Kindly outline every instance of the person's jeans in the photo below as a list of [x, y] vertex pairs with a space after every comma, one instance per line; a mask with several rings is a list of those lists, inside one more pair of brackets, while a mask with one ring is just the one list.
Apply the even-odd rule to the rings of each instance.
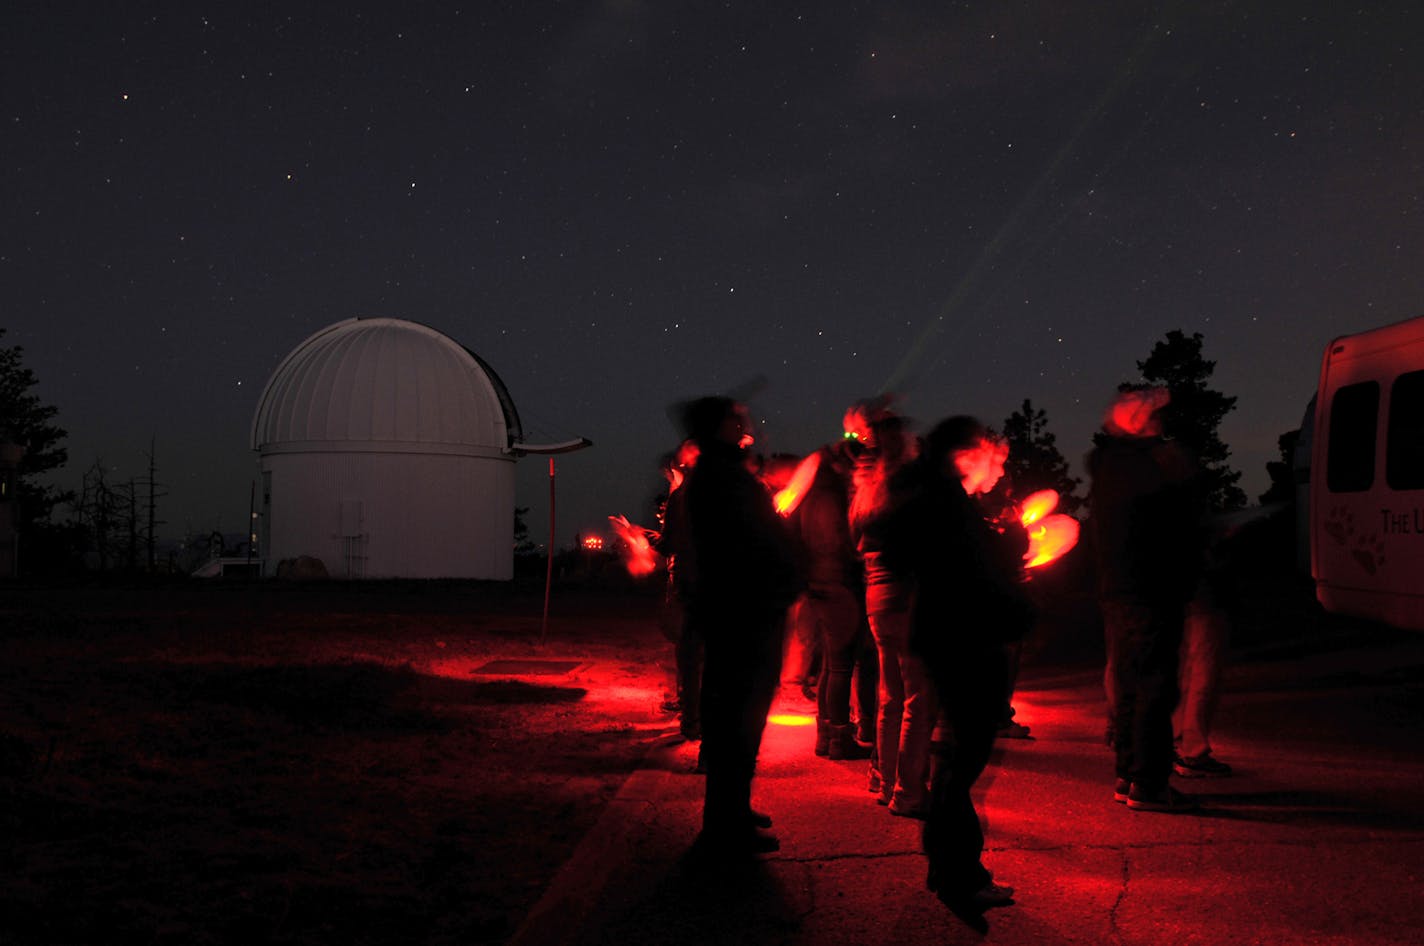
[[833, 726], [846, 726], [850, 720], [851, 685], [857, 644], [856, 636], [860, 625], [860, 604], [849, 588], [838, 586], [818, 589], [803, 596], [799, 606], [800, 620], [808, 621], [814, 628], [822, 656], [817, 695], [819, 719]]
[[804, 595], [793, 604], [789, 612], [782, 659], [781, 684], [802, 687], [812, 683], [811, 669], [816, 659], [819, 643], [815, 626], [815, 617]]
[[1210, 733], [1219, 698], [1219, 681], [1224, 651], [1229, 633], [1229, 620], [1225, 612], [1204, 603], [1194, 602], [1187, 608], [1180, 654], [1180, 683], [1181, 699], [1173, 718], [1178, 754], [1184, 757], [1198, 757], [1211, 751]]
[[1174, 759], [1172, 716], [1179, 694], [1177, 678], [1184, 612], [1180, 605], [1147, 603], [1130, 599], [1105, 599], [1101, 605], [1110, 656], [1116, 774], [1154, 792], [1166, 788]]
[[926, 668], [921, 660], [909, 651], [910, 613], [904, 610], [870, 611], [869, 622], [879, 656], [880, 683], [877, 746], [879, 773], [881, 778], [883, 800], [895, 803], [896, 808], [924, 808], [931, 739], [936, 722], [937, 712], [934, 691]]
[[702, 630], [692, 615], [684, 611], [682, 630], [675, 646], [678, 691], [682, 732], [686, 735], [701, 733], [701, 699], [703, 668], [703, 649]]

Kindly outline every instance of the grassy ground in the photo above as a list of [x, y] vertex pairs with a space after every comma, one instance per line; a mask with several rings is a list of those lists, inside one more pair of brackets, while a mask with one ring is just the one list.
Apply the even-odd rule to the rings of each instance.
[[[646, 596], [565, 595], [555, 600], [547, 638], [541, 640], [542, 598], [479, 586], [307, 587], [238, 584], [203, 587], [5, 589], [0, 596], [4, 659], [0, 663], [0, 833], [0, 941], [8, 943], [494, 943], [506, 938], [670, 717], [659, 709], [665, 642], [656, 629], [654, 600]], [[558, 657], [580, 661], [580, 670], [544, 681], [483, 676], [473, 671], [497, 657]]]

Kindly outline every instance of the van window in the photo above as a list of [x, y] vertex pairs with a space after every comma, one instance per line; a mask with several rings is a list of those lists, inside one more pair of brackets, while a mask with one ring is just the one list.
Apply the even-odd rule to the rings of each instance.
[[1424, 488], [1424, 371], [1415, 371], [1398, 376], [1391, 389], [1386, 451], [1386, 476], [1389, 487], [1396, 490]]
[[1327, 487], [1332, 492], [1358, 492], [1368, 490], [1373, 485], [1377, 420], [1380, 388], [1377, 382], [1371, 381], [1340, 387], [1332, 398], [1327, 456]]

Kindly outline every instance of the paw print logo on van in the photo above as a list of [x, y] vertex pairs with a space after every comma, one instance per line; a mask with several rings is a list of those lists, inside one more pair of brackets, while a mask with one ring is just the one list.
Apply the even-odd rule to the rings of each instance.
[[1362, 535], [1357, 538], [1351, 549], [1351, 555], [1355, 560], [1369, 575], [1374, 576], [1385, 563], [1385, 548], [1382, 539], [1377, 535], [1366, 536]]
[[1344, 506], [1337, 505], [1331, 509], [1322, 527], [1327, 534], [1339, 545], [1346, 546], [1354, 535], [1354, 525], [1353, 514]]

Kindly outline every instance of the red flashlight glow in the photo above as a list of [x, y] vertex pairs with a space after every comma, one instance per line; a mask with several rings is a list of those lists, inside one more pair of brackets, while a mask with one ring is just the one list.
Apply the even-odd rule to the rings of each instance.
[[986, 437], [981, 439], [972, 447], [954, 452], [953, 461], [965, 492], [971, 495], [988, 493], [1004, 475], [1004, 464], [1008, 456], [1008, 446], [1006, 442]]
[[773, 501], [777, 512], [784, 516], [789, 516], [796, 508], [813, 483], [821, 461], [821, 455], [818, 450], [804, 458], [797, 467], [786, 486], [775, 494]]
[[1054, 511], [1059, 501], [1059, 495], [1054, 489], [1044, 489], [1031, 494], [1023, 501], [1020, 518], [1021, 522], [1026, 528]]
[[1029, 529], [1029, 548], [1025, 555], [1025, 567], [1033, 568], [1046, 564], [1059, 558], [1076, 545], [1079, 538], [1080, 528], [1078, 521], [1070, 516], [1055, 513], [1044, 517]]
[[608, 516], [613, 528], [621, 540], [619, 550], [625, 567], [632, 577], [644, 577], [654, 572], [658, 566], [658, 554], [652, 548], [645, 529], [629, 522], [625, 516]]
[[1079, 538], [1080, 528], [1078, 521], [1070, 516], [1053, 512], [1059, 500], [1059, 494], [1050, 488], [1029, 495], [1022, 505], [1020, 521], [1027, 530], [1029, 545], [1024, 557], [1025, 567], [1034, 568], [1056, 560], [1075, 546]]

